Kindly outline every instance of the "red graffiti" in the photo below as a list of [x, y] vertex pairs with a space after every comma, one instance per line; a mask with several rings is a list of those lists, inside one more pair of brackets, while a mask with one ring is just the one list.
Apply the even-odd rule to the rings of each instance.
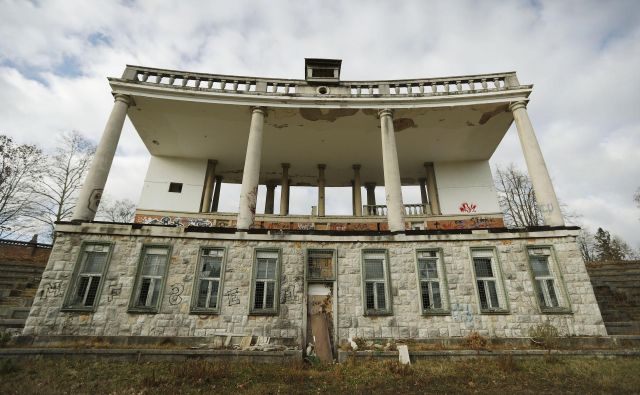
[[472, 203], [463, 202], [460, 206], [459, 208], [460, 212], [467, 213], [471, 213], [476, 212], [477, 206], [476, 204]]

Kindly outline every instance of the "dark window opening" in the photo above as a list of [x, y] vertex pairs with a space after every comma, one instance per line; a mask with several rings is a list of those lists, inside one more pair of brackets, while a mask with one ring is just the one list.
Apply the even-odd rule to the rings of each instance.
[[169, 192], [177, 193], [181, 193], [183, 184], [181, 183], [177, 183], [171, 182], [169, 186]]
[[315, 68], [313, 69], [312, 70], [312, 76], [315, 78], [334, 78], [334, 69], [330, 68]]

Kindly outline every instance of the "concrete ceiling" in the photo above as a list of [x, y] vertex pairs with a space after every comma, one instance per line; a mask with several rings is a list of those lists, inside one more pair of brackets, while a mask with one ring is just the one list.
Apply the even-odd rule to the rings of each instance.
[[[327, 164], [326, 175], [327, 186], [349, 186], [353, 176], [352, 164], [360, 164], [362, 182], [383, 183], [380, 125], [376, 110], [352, 108], [277, 108], [268, 110], [264, 131], [260, 183], [280, 179], [282, 162], [291, 163], [290, 174], [293, 185], [316, 185], [317, 164]], [[216, 173], [224, 176], [225, 182], [241, 182], [251, 115], [249, 106], [206, 103], [140, 96], [135, 96], [135, 106], [130, 108], [128, 114], [151, 155], [209, 159], [218, 159]], [[514, 119], [505, 104], [479, 104], [450, 107], [400, 109], [394, 112], [396, 139], [403, 185], [415, 184], [425, 174], [423, 162], [481, 160], [490, 158]]]

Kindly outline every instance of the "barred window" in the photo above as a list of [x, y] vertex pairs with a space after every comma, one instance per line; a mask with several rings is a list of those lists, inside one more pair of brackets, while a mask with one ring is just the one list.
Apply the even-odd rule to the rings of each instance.
[[480, 306], [482, 312], [498, 312], [507, 310], [506, 299], [502, 285], [499, 266], [497, 264], [493, 249], [472, 250], [472, 258]]
[[171, 247], [167, 246], [144, 246], [142, 252], [141, 261], [139, 265], [135, 289], [130, 310], [148, 312], [157, 312], [161, 301], [170, 254]]
[[254, 266], [253, 291], [253, 295], [251, 309], [251, 313], [273, 314], [277, 313], [279, 294], [279, 251], [271, 250], [258, 250], [256, 253], [256, 258]]
[[435, 313], [447, 311], [448, 300], [444, 270], [438, 251], [434, 250], [428, 251], [418, 251], [418, 273], [421, 296], [421, 301], [423, 313]]
[[222, 286], [221, 282], [222, 280], [223, 267], [224, 249], [220, 248], [202, 248], [200, 251], [195, 281], [195, 285], [194, 300], [192, 304], [192, 311], [203, 312], [219, 312], [219, 303]]
[[387, 260], [386, 251], [378, 250], [373, 251], [365, 251], [363, 254], [363, 271], [364, 293], [365, 314], [371, 315], [378, 314], [387, 314], [391, 312], [391, 308], [388, 279]]
[[111, 245], [107, 243], [85, 243], [82, 248], [72, 281], [72, 286], [66, 299], [65, 308], [79, 310], [93, 310], [97, 303], [110, 255]]
[[528, 253], [529, 261], [533, 277], [534, 287], [537, 299], [542, 311], [555, 311], [568, 309], [568, 303], [558, 278], [560, 277], [556, 275], [557, 269], [550, 248], [529, 248]]
[[335, 269], [334, 250], [308, 250], [307, 255], [307, 280], [314, 281], [314, 280], [321, 281], [335, 280]]

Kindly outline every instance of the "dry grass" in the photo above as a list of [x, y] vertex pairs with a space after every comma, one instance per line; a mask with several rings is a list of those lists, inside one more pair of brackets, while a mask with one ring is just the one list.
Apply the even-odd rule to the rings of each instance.
[[252, 394], [287, 393], [419, 393], [432, 392], [467, 393], [511, 392], [522, 393], [638, 393], [640, 386], [640, 358], [601, 359], [597, 358], [533, 358], [520, 360], [509, 356], [490, 359], [450, 360], [431, 360], [408, 366], [400, 365], [394, 361], [349, 361], [343, 364], [310, 366], [301, 364], [292, 366], [273, 364], [255, 364], [201, 361], [140, 363], [76, 360], [18, 360], [0, 365], [0, 394], [60, 393], [123, 394], [225, 393]]

